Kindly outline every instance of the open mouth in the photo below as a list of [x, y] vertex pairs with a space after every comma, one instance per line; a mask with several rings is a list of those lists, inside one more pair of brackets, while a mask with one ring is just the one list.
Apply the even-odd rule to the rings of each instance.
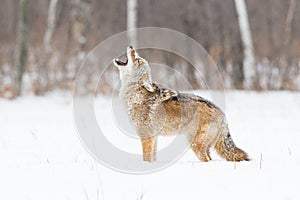
[[126, 55], [126, 59], [127, 60], [123, 61], [118, 58], [115, 59], [116, 64], [120, 66], [126, 66], [128, 62], [128, 59]]
[[117, 66], [127, 66], [129, 58], [130, 60], [130, 61], [134, 62], [135, 58], [137, 55], [135, 49], [134, 50], [133, 45], [132, 47], [131, 45], [127, 47], [127, 53], [125, 55], [125, 60], [123, 55], [122, 57], [122, 60], [119, 58], [114, 59], [114, 64]]

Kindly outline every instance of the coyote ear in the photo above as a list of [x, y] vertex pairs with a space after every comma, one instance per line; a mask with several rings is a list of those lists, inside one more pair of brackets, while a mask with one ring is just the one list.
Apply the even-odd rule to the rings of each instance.
[[146, 88], [149, 92], [154, 92], [155, 90], [153, 86], [151, 80], [150, 82], [148, 74], [144, 74], [141, 79], [140, 79], [138, 83], [142, 86]]

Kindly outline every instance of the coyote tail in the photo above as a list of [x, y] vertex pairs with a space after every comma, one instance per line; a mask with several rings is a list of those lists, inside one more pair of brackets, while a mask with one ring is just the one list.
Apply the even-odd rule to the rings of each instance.
[[219, 136], [215, 145], [215, 148], [218, 153], [221, 157], [226, 159], [228, 161], [238, 162], [241, 161], [248, 161], [250, 160], [246, 152], [236, 146], [233, 141], [228, 131], [224, 132], [222, 130], [222, 132]]

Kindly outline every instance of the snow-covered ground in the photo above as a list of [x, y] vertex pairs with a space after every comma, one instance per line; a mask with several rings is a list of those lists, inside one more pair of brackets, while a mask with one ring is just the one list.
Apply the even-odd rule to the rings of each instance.
[[[247, 151], [252, 159], [251, 162], [232, 163], [222, 160], [214, 153], [212, 162], [206, 163], [199, 162], [190, 150], [181, 159], [171, 166], [155, 173], [144, 175], [137, 175], [123, 174], [102, 166], [90, 156], [82, 145], [75, 129], [72, 111], [72, 96], [61, 93], [53, 93], [42, 97], [26, 96], [13, 101], [0, 99], [0, 199], [7, 200], [53, 200], [62, 199], [66, 200], [129, 199], [161, 200], [172, 199], [263, 199], [300, 199], [299, 185], [300, 173], [300, 93], [282, 92], [270, 92], [264, 93], [232, 91], [226, 93], [226, 112], [232, 136], [237, 145]], [[111, 116], [110, 101], [106, 98], [98, 97], [95, 102], [97, 120], [105, 120], [105, 128], [111, 131], [114, 136], [108, 139], [121, 149], [128, 147], [128, 151], [134, 151], [141, 152], [140, 142], [132, 137], [130, 145], [126, 144], [125, 135], [117, 129]], [[97, 114], [100, 109], [102, 114]], [[199, 94], [207, 94], [200, 91]]]

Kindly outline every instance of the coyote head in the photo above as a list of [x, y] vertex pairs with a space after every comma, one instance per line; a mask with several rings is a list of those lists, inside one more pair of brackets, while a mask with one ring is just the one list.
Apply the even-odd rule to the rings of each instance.
[[117, 58], [113, 61], [115, 66], [118, 67], [120, 75], [121, 83], [124, 84], [138, 84], [145, 87], [148, 91], [152, 92], [155, 90], [152, 86], [151, 71], [150, 67], [148, 63], [145, 59], [141, 58], [133, 47], [134, 46], [128, 46], [127, 48], [126, 59], [124, 62]]

